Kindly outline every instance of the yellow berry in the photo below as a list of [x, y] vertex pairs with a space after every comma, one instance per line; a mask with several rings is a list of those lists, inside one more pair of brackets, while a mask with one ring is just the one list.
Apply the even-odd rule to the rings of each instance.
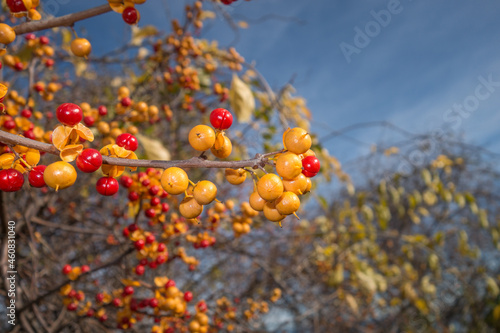
[[15, 39], [16, 38], [16, 34], [13, 28], [6, 24], [2, 23], [0, 23], [0, 43], [3, 44], [8, 44], [12, 43]]
[[283, 154], [280, 154], [276, 162], [276, 172], [284, 179], [291, 180], [298, 176], [302, 171], [302, 162], [298, 155], [294, 153], [288, 152]]
[[225, 168], [225, 177], [227, 181], [231, 184], [235, 185], [239, 185], [245, 181], [247, 173], [244, 169], [241, 168], [237, 169], [231, 169], [227, 168], [226, 170]]
[[299, 209], [300, 205], [300, 201], [298, 197], [295, 193], [286, 191], [275, 201], [275, 206], [279, 213], [283, 215], [289, 215], [294, 213]]
[[188, 139], [191, 146], [195, 149], [199, 151], [204, 151], [210, 149], [214, 145], [215, 141], [215, 134], [214, 130], [210, 127], [205, 125], [198, 125], [193, 127], [189, 133]]
[[203, 209], [203, 206], [198, 203], [193, 196], [186, 196], [179, 205], [179, 211], [182, 216], [189, 219], [190, 218], [194, 218], [198, 216], [202, 213]]
[[243, 214], [249, 217], [254, 217], [258, 215], [258, 211], [252, 208], [250, 204], [247, 202], [242, 202], [240, 206], [240, 208]]
[[259, 192], [255, 191], [250, 195], [249, 199], [249, 203], [252, 208], [257, 211], [262, 211], [266, 202], [258, 193]]
[[189, 331], [192, 333], [198, 333], [200, 329], [200, 324], [195, 320], [193, 320], [189, 325]]
[[269, 173], [260, 178], [257, 184], [257, 189], [258, 193], [264, 200], [268, 201], [272, 201], [276, 199], [281, 196], [284, 190], [283, 184], [279, 176], [275, 174]]
[[70, 164], [66, 162], [62, 161], [58, 161], [48, 165], [44, 172], [43, 178], [45, 182], [48, 186], [53, 188], [57, 190], [62, 189], [69, 187], [75, 183], [77, 177], [77, 173], [74, 167]]
[[302, 195], [302, 194], [306, 193], [307, 184], [307, 179], [308, 179], [304, 174], [300, 173], [298, 176], [293, 179], [289, 180], [283, 180], [284, 190], [292, 192], [298, 195]]
[[74, 55], [78, 57], [85, 57], [89, 55], [91, 51], [92, 48], [90, 43], [87, 39], [83, 38], [75, 38], [71, 43], [71, 50]]
[[216, 198], [217, 192], [217, 187], [212, 182], [205, 180], [198, 182], [193, 191], [193, 195], [196, 201], [201, 205], [205, 205], [210, 203]]
[[161, 180], [161, 184], [164, 190], [171, 195], [175, 195], [180, 194], [187, 190], [189, 183], [188, 176], [184, 170], [177, 167], [172, 167], [165, 170], [162, 175]]
[[312, 183], [310, 178], [306, 177], [306, 181], [307, 183], [305, 191], [303, 192], [304, 194], [309, 192], [311, 191]]
[[287, 150], [296, 154], [302, 154], [308, 151], [312, 145], [312, 141], [310, 135], [302, 128], [297, 127], [286, 131], [284, 137], [284, 145]]
[[275, 202], [273, 201], [271, 202], [266, 202], [263, 209], [264, 215], [267, 219], [273, 222], [278, 222], [284, 219], [286, 216], [279, 213], [280, 212], [276, 209]]

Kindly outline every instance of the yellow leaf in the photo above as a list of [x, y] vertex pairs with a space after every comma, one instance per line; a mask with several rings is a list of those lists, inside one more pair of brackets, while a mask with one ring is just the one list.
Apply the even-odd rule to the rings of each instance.
[[141, 45], [143, 40], [147, 37], [154, 36], [158, 33], [158, 31], [156, 27], [152, 25], [148, 25], [140, 28], [136, 26], [132, 26], [132, 34], [131, 45], [137, 46]]
[[355, 314], [358, 314], [359, 312], [359, 310], [357, 302], [354, 297], [350, 294], [346, 294], [345, 297], [345, 299], [347, 303], [351, 309]]
[[144, 149], [146, 153], [147, 158], [153, 160], [170, 160], [171, 158], [170, 153], [160, 140], [152, 139], [140, 134], [136, 134], [136, 136], [139, 141]]
[[235, 74], [233, 76], [231, 86], [229, 93], [229, 99], [231, 107], [235, 113], [236, 117], [240, 123], [246, 123], [250, 122], [253, 112], [255, 108], [255, 100], [252, 92], [248, 85], [244, 82]]

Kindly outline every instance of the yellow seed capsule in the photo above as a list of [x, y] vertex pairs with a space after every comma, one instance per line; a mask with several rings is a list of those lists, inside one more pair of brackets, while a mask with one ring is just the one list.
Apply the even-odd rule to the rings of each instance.
[[284, 190], [283, 184], [279, 176], [275, 174], [269, 173], [260, 178], [257, 184], [257, 189], [258, 193], [264, 200], [268, 201], [272, 201], [276, 199], [282, 195]]
[[2, 23], [0, 23], [0, 43], [3, 44], [8, 44], [12, 43], [15, 39], [16, 38], [16, 34], [13, 28], [6, 24]]
[[286, 216], [279, 213], [279, 212], [276, 208], [274, 201], [272, 202], [266, 202], [263, 209], [264, 215], [267, 219], [273, 222], [278, 222], [284, 219]]
[[214, 200], [215, 200], [217, 193], [217, 187], [212, 182], [205, 180], [198, 182], [193, 191], [193, 195], [196, 201], [201, 205], [205, 205], [210, 203]]
[[214, 145], [215, 141], [215, 134], [214, 130], [210, 127], [205, 125], [198, 125], [193, 127], [190, 132], [188, 137], [190, 145], [195, 149], [199, 151], [204, 151], [210, 149]]
[[261, 198], [257, 191], [255, 191], [250, 195], [249, 199], [249, 203], [252, 208], [257, 211], [262, 211], [266, 202], [263, 198]]
[[305, 191], [303, 192], [304, 194], [310, 192], [312, 187], [312, 183], [310, 178], [306, 177], [307, 186], [306, 187]]
[[286, 131], [284, 137], [284, 145], [287, 150], [296, 154], [302, 154], [308, 151], [312, 145], [312, 141], [310, 135], [302, 128], [297, 127]]
[[203, 206], [198, 203], [193, 196], [186, 196], [179, 205], [179, 211], [182, 216], [186, 218], [194, 218], [200, 215], [201, 214], [203, 210]]
[[276, 162], [276, 172], [284, 179], [289, 180], [293, 179], [299, 175], [302, 171], [302, 162], [297, 154], [290, 152], [286, 152], [288, 153], [281, 154], [278, 158]]
[[231, 169], [227, 168], [226, 170], [225, 168], [225, 177], [228, 182], [233, 185], [239, 185], [245, 181], [247, 174], [245, 170], [241, 168], [237, 169]]
[[302, 195], [302, 194], [306, 193], [307, 183], [307, 178], [304, 174], [300, 173], [297, 177], [291, 180], [283, 180], [284, 190], [292, 192], [298, 195]]
[[88, 56], [91, 52], [92, 48], [90, 43], [87, 39], [83, 38], [75, 38], [71, 43], [71, 50], [74, 55], [78, 57], [84, 57]]
[[289, 215], [294, 213], [299, 209], [300, 205], [300, 201], [298, 197], [295, 193], [286, 191], [275, 201], [275, 206], [279, 213], [283, 215]]
[[232, 150], [232, 144], [230, 139], [223, 134], [224, 133], [218, 132], [220, 133], [217, 133], [215, 142], [213, 146], [211, 147], [211, 151], [213, 155], [219, 158], [226, 158], [231, 154]]
[[161, 180], [161, 184], [164, 190], [168, 193], [172, 195], [177, 195], [182, 193], [187, 190], [189, 183], [188, 177], [185, 171], [177, 167], [172, 167], [165, 170], [162, 175]]
[[66, 162], [62, 161], [58, 161], [48, 165], [44, 172], [43, 178], [45, 182], [48, 186], [53, 188], [57, 190], [62, 189], [69, 187], [75, 183], [77, 176], [75, 168], [70, 164]]

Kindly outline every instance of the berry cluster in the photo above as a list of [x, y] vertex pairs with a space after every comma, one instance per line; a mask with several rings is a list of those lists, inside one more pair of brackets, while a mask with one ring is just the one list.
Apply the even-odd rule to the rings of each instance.
[[124, 22], [130, 25], [134, 25], [138, 23], [140, 19], [140, 13], [135, 7], [136, 4], [140, 5], [146, 2], [146, 0], [132, 0], [128, 1], [116, 0], [108, 0], [110, 7], [116, 12], [122, 14], [122, 18]]
[[41, 15], [36, 9], [39, 5], [39, 0], [7, 0], [6, 3], [10, 11], [14, 17], [27, 17], [31, 20], [41, 20]]

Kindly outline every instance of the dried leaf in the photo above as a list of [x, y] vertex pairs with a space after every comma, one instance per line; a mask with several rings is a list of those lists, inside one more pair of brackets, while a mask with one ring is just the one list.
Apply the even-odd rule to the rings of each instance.
[[139, 141], [144, 149], [146, 153], [147, 158], [153, 160], [170, 160], [171, 158], [170, 153], [160, 140], [152, 139], [140, 134], [135, 135]]
[[231, 86], [229, 93], [229, 99], [231, 107], [235, 113], [237, 118], [240, 123], [246, 123], [250, 122], [253, 112], [255, 108], [255, 100], [252, 92], [248, 85], [244, 82], [235, 74], [233, 76]]

